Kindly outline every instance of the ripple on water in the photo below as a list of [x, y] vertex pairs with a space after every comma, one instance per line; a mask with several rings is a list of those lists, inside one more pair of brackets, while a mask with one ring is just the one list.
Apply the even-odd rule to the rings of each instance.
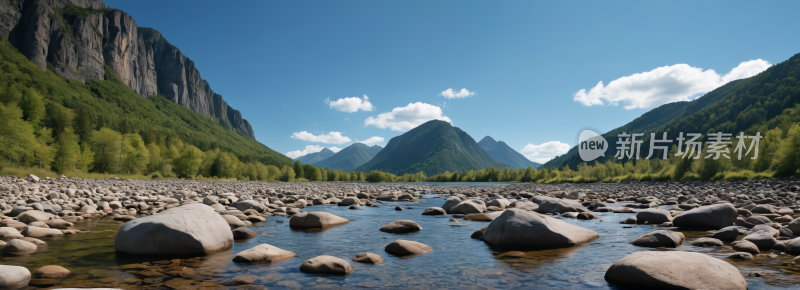
[[[61, 265], [72, 271], [72, 275], [58, 282], [57, 287], [115, 287], [127, 289], [140, 289], [164, 286], [176, 289], [222, 289], [226, 281], [239, 275], [253, 275], [258, 278], [254, 284], [281, 289], [319, 288], [324, 289], [380, 288], [453, 289], [485, 289], [489, 288], [518, 289], [530, 288], [611, 289], [604, 279], [605, 272], [613, 262], [633, 252], [666, 249], [652, 249], [637, 247], [630, 244], [636, 237], [661, 228], [647, 225], [623, 225], [618, 223], [633, 214], [597, 213], [601, 220], [563, 219], [567, 222], [596, 231], [601, 237], [587, 245], [557, 249], [527, 249], [508, 247], [490, 247], [481, 241], [469, 238], [474, 231], [489, 223], [461, 220], [455, 227], [448, 217], [422, 216], [422, 211], [429, 206], [440, 206], [443, 200], [430, 198], [426, 203], [387, 203], [380, 207], [365, 207], [361, 210], [350, 210], [346, 207], [330, 206], [312, 206], [304, 210], [330, 212], [350, 220], [348, 224], [323, 230], [291, 230], [284, 217], [268, 217], [266, 221], [250, 228], [260, 235], [244, 241], [236, 241], [231, 249], [201, 257], [182, 257], [174, 258], [122, 255], [114, 252], [114, 237], [122, 222], [89, 220], [76, 223], [76, 227], [87, 232], [55, 238], [42, 238], [47, 244], [31, 255], [17, 256], [0, 256], [0, 263], [25, 266], [32, 272], [45, 265]], [[743, 272], [751, 289], [800, 288], [800, 266], [789, 262], [795, 257], [782, 253], [768, 252], [750, 261], [729, 261]], [[308, 274], [299, 272], [300, 265], [308, 259], [321, 255], [331, 255], [347, 260], [362, 252], [371, 252], [385, 257], [385, 263], [373, 265], [350, 262], [355, 272], [345, 276]], [[241, 264], [231, 262], [234, 254], [262, 243], [266, 243], [297, 253], [295, 258], [272, 264]], [[408, 258], [399, 258], [385, 252], [384, 247], [397, 238], [425, 243], [435, 249], [430, 253]], [[399, 218], [413, 220], [423, 227], [421, 231], [404, 234], [388, 234], [377, 229]], [[734, 250], [729, 247], [695, 247], [685, 243], [674, 250], [701, 252], [723, 259]], [[681, 231], [689, 240], [704, 236], [705, 231]], [[408, 209], [404, 211], [394, 211], [394, 204]], [[617, 208], [623, 204], [609, 204]]]

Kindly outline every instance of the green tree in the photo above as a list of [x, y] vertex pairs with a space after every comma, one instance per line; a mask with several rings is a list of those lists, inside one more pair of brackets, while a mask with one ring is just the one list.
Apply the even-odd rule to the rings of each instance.
[[81, 105], [76, 109], [76, 114], [74, 120], [74, 125], [75, 131], [80, 137], [81, 143], [86, 143], [90, 137], [92, 132], [93, 132], [97, 122], [96, 112], [92, 107], [85, 105]]
[[178, 177], [185, 178], [194, 178], [197, 174], [199, 170], [200, 166], [202, 162], [203, 152], [196, 147], [191, 145], [187, 145], [181, 152], [180, 157], [174, 161], [174, 170]]
[[757, 159], [752, 163], [753, 171], [760, 172], [770, 170], [775, 162], [776, 155], [781, 143], [781, 138], [783, 131], [779, 128], [775, 128], [768, 131], [760, 142], [758, 150], [759, 153]]
[[781, 142], [780, 147], [776, 154], [777, 156], [777, 162], [775, 176], [787, 176], [795, 173], [800, 167], [800, 125], [794, 123], [789, 129], [786, 138]]
[[21, 109], [14, 104], [6, 105], [0, 103], [0, 155], [8, 159], [14, 160], [20, 167], [26, 158], [32, 156], [30, 148], [34, 147], [36, 143], [33, 127], [22, 119], [23, 113]]
[[112, 172], [112, 170], [117, 169], [112, 165], [115, 165], [115, 158], [120, 147], [119, 145], [120, 135], [119, 133], [106, 127], [102, 127], [99, 131], [94, 131], [91, 138], [92, 150], [95, 153], [93, 170], [98, 172], [105, 173]]
[[72, 128], [72, 121], [74, 117], [74, 113], [70, 109], [65, 107], [60, 104], [56, 103], [48, 103], [46, 106], [46, 113], [47, 111], [45, 122], [46, 126], [52, 128], [55, 136], [60, 136], [62, 132], [64, 132], [66, 128]]
[[291, 182], [295, 180], [295, 170], [287, 165], [283, 165], [285, 166], [281, 169], [281, 175], [280, 180], [286, 182]]
[[126, 143], [124, 143], [122, 165], [123, 171], [131, 174], [140, 173], [146, 171], [148, 163], [150, 158], [150, 154], [140, 135], [133, 133], [131, 134], [125, 134]]
[[41, 168], [45, 167], [47, 164], [51, 164], [54, 158], [55, 150], [51, 145], [54, 141], [52, 135], [52, 129], [44, 127], [40, 129], [40, 134], [36, 138], [36, 144], [33, 150], [34, 165]]
[[66, 128], [58, 137], [56, 144], [57, 149], [53, 160], [52, 167], [53, 170], [60, 174], [74, 170], [77, 166], [81, 156], [81, 150], [78, 141], [78, 136], [73, 132], [71, 128]]
[[297, 177], [299, 177], [304, 178], [305, 176], [304, 168], [303, 167], [303, 163], [302, 163], [298, 160], [299, 161], [295, 161], [293, 169]]
[[27, 88], [25, 92], [20, 101], [19, 105], [23, 112], [23, 118], [35, 126], [37, 126], [42, 119], [45, 115], [45, 108], [43, 99], [42, 95], [32, 88]]

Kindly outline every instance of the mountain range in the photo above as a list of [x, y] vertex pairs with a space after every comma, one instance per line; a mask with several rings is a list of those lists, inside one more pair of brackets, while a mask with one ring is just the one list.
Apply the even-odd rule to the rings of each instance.
[[383, 148], [377, 145], [369, 146], [362, 143], [353, 143], [353, 144], [345, 148], [329, 157], [311, 164], [319, 167], [334, 170], [338, 169], [347, 172], [355, 171], [360, 166], [368, 162], [380, 152]]
[[421, 171], [428, 175], [433, 175], [449, 171], [459, 171], [478, 170], [490, 167], [502, 168], [511, 166], [504, 162], [496, 160], [487, 154], [467, 133], [445, 121], [437, 120], [431, 120], [399, 136], [392, 138], [383, 149], [371, 160], [357, 168], [356, 171], [367, 172], [375, 170], [401, 175], [406, 173], [413, 174]]
[[538, 168], [542, 165], [531, 161], [521, 154], [510, 147], [503, 141], [495, 141], [491, 136], [486, 136], [477, 144], [483, 149], [494, 159], [508, 163], [512, 169], [532, 167], [534, 168]]
[[[705, 134], [715, 132], [731, 133], [734, 137], [743, 131], [749, 137], [759, 132], [763, 137], [768, 129], [779, 128], [785, 133], [791, 124], [798, 122], [800, 118], [792, 113], [797, 110], [787, 110], [795, 108], [800, 101], [800, 53], [789, 59], [773, 66], [753, 77], [730, 82], [694, 100], [670, 103], [657, 107], [628, 123], [601, 135], [608, 141], [605, 157], [601, 157], [596, 160], [602, 163], [609, 158], [613, 158], [616, 152], [618, 135], [623, 132], [630, 133], [645, 133], [640, 152], [642, 158], [649, 154], [650, 142], [650, 133], [656, 133], [657, 139], [662, 139], [661, 133], [667, 132], [667, 140], [673, 140], [673, 145], [677, 145], [676, 139], [680, 133], [700, 133]], [[575, 170], [582, 161], [579, 156], [577, 147], [573, 147], [568, 152], [545, 163], [541, 168], [560, 168], [566, 165]]]
[[312, 164], [323, 160], [330, 157], [336, 153], [327, 148], [323, 148], [320, 152], [311, 153], [298, 157], [292, 160], [299, 161], [305, 164]]
[[238, 111], [229, 106], [221, 96], [213, 91], [209, 83], [202, 78], [194, 62], [184, 55], [179, 49], [168, 42], [156, 29], [139, 27], [131, 16], [121, 10], [111, 9], [101, 0], [40, 0], [18, 1], [0, 1], [0, 37], [5, 38], [34, 64], [43, 70], [49, 68], [67, 79], [85, 82], [91, 79], [106, 80], [110, 78], [105, 66], [127, 86], [143, 98], [158, 95], [201, 114], [217, 122], [225, 128], [254, 140], [255, 136], [251, 126]]

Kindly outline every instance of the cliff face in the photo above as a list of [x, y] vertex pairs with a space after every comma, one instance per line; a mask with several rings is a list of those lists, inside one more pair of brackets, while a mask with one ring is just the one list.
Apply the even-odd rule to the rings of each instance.
[[224, 127], [255, 140], [254, 133], [249, 123], [243, 119], [240, 112], [230, 107], [202, 78], [194, 63], [176, 47], [172, 45], [155, 29], [137, 27], [134, 18], [122, 11], [108, 8], [101, 0], [0, 0], [0, 34], [38, 66], [44, 70], [50, 65], [63, 76], [73, 80], [106, 79], [104, 65], [108, 65], [114, 73], [133, 90], [143, 97], [159, 94], [185, 107], [218, 121]]

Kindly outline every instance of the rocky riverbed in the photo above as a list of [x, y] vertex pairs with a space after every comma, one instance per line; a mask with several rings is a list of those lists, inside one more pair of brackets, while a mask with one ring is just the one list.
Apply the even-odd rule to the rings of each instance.
[[269, 288], [522, 288], [568, 288], [667, 287], [716, 289], [799, 288], [800, 274], [794, 255], [800, 254], [800, 226], [799, 183], [793, 180], [679, 183], [454, 185], [450, 184], [279, 183], [228, 181], [167, 181], [44, 179], [33, 176], [23, 179], [0, 176], [0, 288], [111, 287], [128, 289]]

